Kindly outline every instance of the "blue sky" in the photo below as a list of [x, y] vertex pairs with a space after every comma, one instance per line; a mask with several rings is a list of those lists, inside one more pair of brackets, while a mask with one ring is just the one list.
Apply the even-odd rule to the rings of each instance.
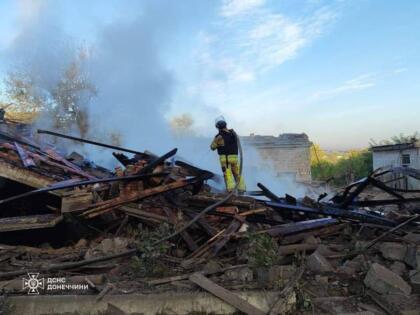
[[164, 68], [171, 72], [175, 81], [166, 118], [188, 113], [193, 117], [195, 133], [206, 135], [214, 135], [213, 118], [222, 113], [233, 128], [242, 134], [277, 134], [287, 132], [306, 132], [313, 141], [328, 149], [347, 149], [367, 146], [370, 138], [380, 140], [401, 133], [412, 133], [420, 129], [420, 1], [356, 0], [350, 1], [296, 0], [146, 1], [16, 1], [0, 0], [0, 75], [13, 69], [13, 48], [17, 40], [32, 22], [50, 18], [50, 28], [61, 27], [69, 40], [94, 46], [101, 30], [117, 22], [141, 19], [148, 13], [147, 6], [154, 6], [160, 15], [153, 25], [154, 32], [165, 33], [157, 36], [159, 58]]

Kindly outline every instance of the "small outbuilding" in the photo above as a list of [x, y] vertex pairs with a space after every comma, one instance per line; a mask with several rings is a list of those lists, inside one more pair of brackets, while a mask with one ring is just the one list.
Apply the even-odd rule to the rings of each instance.
[[[420, 141], [413, 140], [412, 142], [396, 144], [376, 146], [372, 147], [373, 159], [373, 169], [389, 167], [404, 167], [420, 171]], [[394, 188], [411, 189], [420, 189], [420, 181], [414, 178], [406, 177], [400, 180], [396, 178], [390, 178], [389, 180]]]

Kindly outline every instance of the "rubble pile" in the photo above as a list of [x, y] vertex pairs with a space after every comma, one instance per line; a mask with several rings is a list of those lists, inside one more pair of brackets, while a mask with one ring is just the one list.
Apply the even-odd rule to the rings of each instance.
[[[395, 190], [381, 180], [383, 174], [395, 173], [420, 179], [418, 171], [406, 169], [380, 170], [346, 187], [329, 200], [323, 194], [316, 199], [306, 197], [300, 200], [289, 195], [281, 197], [260, 182], [258, 191], [249, 192], [245, 197], [215, 191], [210, 184], [218, 175], [176, 159], [176, 148], [161, 156], [70, 137], [76, 140], [115, 149], [114, 156], [122, 165], [114, 170], [99, 167], [76, 152], [64, 157], [52, 146], [26, 136], [24, 127], [3, 122], [0, 129], [0, 176], [2, 180], [0, 207], [0, 289], [4, 295], [27, 294], [27, 288], [22, 288], [22, 277], [38, 272], [44, 277], [66, 277], [66, 284], [84, 284], [83, 289], [76, 294], [96, 294], [99, 299], [108, 294], [121, 294], [205, 290], [237, 308], [241, 312], [256, 314], [291, 312], [305, 314], [319, 313], [336, 314], [364, 312], [371, 314], [406, 314], [420, 308], [420, 192]], [[233, 293], [244, 290], [270, 290], [278, 292], [278, 298], [268, 310], [262, 311]], [[67, 294], [61, 291], [54, 291], [47, 294]]]

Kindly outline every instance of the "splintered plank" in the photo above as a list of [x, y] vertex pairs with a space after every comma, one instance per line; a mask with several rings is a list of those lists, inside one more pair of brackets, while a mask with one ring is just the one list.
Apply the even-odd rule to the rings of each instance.
[[58, 154], [58, 153], [51, 149], [46, 149], [45, 151], [49, 156], [52, 159], [58, 162], [62, 163], [69, 168], [77, 172], [77, 174], [78, 174], [90, 179], [96, 179], [96, 177], [86, 172], [85, 172], [79, 167]]
[[44, 215], [36, 215], [16, 217], [9, 217], [0, 219], [0, 232], [5, 232], [23, 230], [39, 229], [44, 228], [49, 228], [53, 227], [60, 222], [63, 218], [61, 215], [59, 216], [52, 214], [46, 214]]
[[395, 226], [396, 222], [387, 218], [370, 213], [368, 211], [356, 210], [346, 210], [329, 206], [331, 205], [322, 204], [322, 208], [314, 208], [298, 205], [285, 204], [272, 202], [266, 202], [267, 205], [277, 210], [277, 211], [282, 210], [297, 212], [301, 212], [335, 217], [363, 222], [379, 224], [391, 226]]
[[221, 239], [215, 242], [212, 247], [212, 251], [211, 253], [212, 257], [216, 256], [221, 249], [223, 248], [230, 239], [233, 234], [239, 229], [242, 223], [236, 220], [233, 220], [230, 225], [229, 225], [221, 236]]
[[199, 273], [195, 273], [189, 276], [189, 280], [202, 288], [207, 291], [211, 293], [225, 302], [233, 306], [242, 312], [246, 314], [257, 315], [264, 315], [265, 313], [237, 295], [224, 288], [213, 282], [201, 274]]
[[306, 232], [302, 232], [300, 233], [287, 236], [281, 239], [281, 244], [292, 244], [301, 241], [310, 236], [319, 237], [327, 236], [330, 235], [340, 233], [341, 230], [348, 226], [348, 223], [340, 223], [342, 224], [332, 225], [328, 226], [314, 230], [313, 230]]
[[80, 171], [71, 167], [61, 164], [60, 163], [51, 161], [52, 160], [48, 158], [35, 153], [31, 152], [28, 151], [28, 153], [31, 157], [40, 161], [47, 165], [61, 169], [62, 171], [66, 173], [70, 173], [91, 179], [95, 179], [97, 178], [83, 171]]
[[[147, 282], [150, 285], [159, 285], [177, 281], [185, 280], [189, 278], [192, 274], [193, 273], [187, 273], [189, 274], [184, 274], [176, 276], [166, 277], [167, 278], [154, 279]], [[247, 267], [249, 266], [246, 264], [240, 264], [242, 265], [238, 265], [226, 267], [219, 270], [205, 271], [200, 271], [201, 274], [206, 275], [211, 275], [225, 272], [229, 270], [232, 270]]]
[[284, 224], [279, 226], [275, 226], [266, 231], [267, 233], [274, 237], [279, 235], [284, 236], [293, 234], [308, 230], [319, 228], [339, 223], [338, 220], [330, 218], [322, 218], [320, 219], [316, 219], [303, 221]]
[[[52, 177], [48, 177], [44, 174], [40, 174], [28, 169], [16, 166], [11, 163], [4, 160], [0, 160], [0, 171], [1, 177], [5, 178], [36, 188], [45, 187], [52, 184], [56, 182]], [[3, 156], [0, 153], [0, 157], [9, 157], [7, 155]]]
[[225, 229], [222, 229], [216, 234], [208, 240], [189, 256], [189, 260], [192, 261], [208, 253], [209, 250], [212, 244], [214, 244], [220, 236], [224, 233]]
[[70, 194], [62, 197], [61, 210], [62, 213], [67, 212], [72, 212], [73, 209], [76, 209], [85, 206], [91, 205], [93, 202], [93, 197], [92, 192], [81, 191], [79, 192], [73, 192]]
[[122, 206], [118, 209], [126, 213], [127, 215], [139, 218], [140, 219], [144, 219], [148, 221], [153, 221], [158, 224], [164, 222], [169, 223], [169, 219], [167, 217], [147, 211], [142, 210], [129, 205], [125, 206]]
[[[203, 216], [197, 220], [197, 224], [200, 225], [209, 236], [212, 237], [217, 234], [217, 230], [210, 225]], [[188, 210], [184, 210], [183, 212], [191, 219], [193, 219], [198, 213]]]
[[[198, 247], [194, 240], [189, 233], [185, 230], [180, 233], [182, 238], [186, 243], [188, 247], [192, 252], [198, 249]], [[176, 215], [172, 209], [165, 207], [163, 209], [169, 219], [170, 223], [174, 225], [176, 227], [178, 224], [178, 219]]]
[[16, 150], [21, 160], [23, 165], [27, 168], [31, 167], [36, 166], [36, 165], [32, 158], [30, 158], [24, 148], [23, 148], [16, 142], [14, 142], [14, 144], [16, 148]]
[[[184, 187], [192, 183], [192, 181], [184, 180], [178, 180], [171, 183], [165, 185], [161, 185], [157, 187], [150, 188], [129, 196], [118, 197], [113, 199], [97, 203], [94, 207], [95, 208], [85, 211], [82, 215], [88, 218], [92, 218], [107, 212], [113, 209], [123, 205], [129, 203], [162, 193], [172, 190]], [[86, 210], [86, 208], [74, 210], [77, 211], [82, 211]]]
[[[189, 205], [202, 206], [213, 204], [223, 199], [226, 196], [220, 195], [210, 195], [212, 196], [206, 195], [194, 195], [187, 198], [186, 201]], [[241, 196], [237, 196], [231, 198], [223, 204], [226, 206], [235, 206], [241, 208], [253, 209], [256, 203], [255, 199], [249, 197]]]

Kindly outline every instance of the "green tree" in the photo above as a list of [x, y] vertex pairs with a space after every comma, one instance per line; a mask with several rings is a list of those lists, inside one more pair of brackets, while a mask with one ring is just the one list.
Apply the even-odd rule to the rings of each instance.
[[311, 151], [312, 154], [317, 156], [311, 158], [311, 167], [312, 177], [314, 180], [327, 181], [336, 186], [342, 186], [368, 175], [372, 170], [372, 153], [368, 150], [353, 150], [345, 152], [326, 153], [317, 146], [314, 146]]
[[394, 136], [389, 139], [382, 140], [378, 142], [373, 139], [370, 139], [370, 146], [386, 145], [399, 144], [404, 143], [408, 143], [420, 140], [420, 133], [417, 131], [410, 135], [406, 135], [402, 133], [398, 135]]

